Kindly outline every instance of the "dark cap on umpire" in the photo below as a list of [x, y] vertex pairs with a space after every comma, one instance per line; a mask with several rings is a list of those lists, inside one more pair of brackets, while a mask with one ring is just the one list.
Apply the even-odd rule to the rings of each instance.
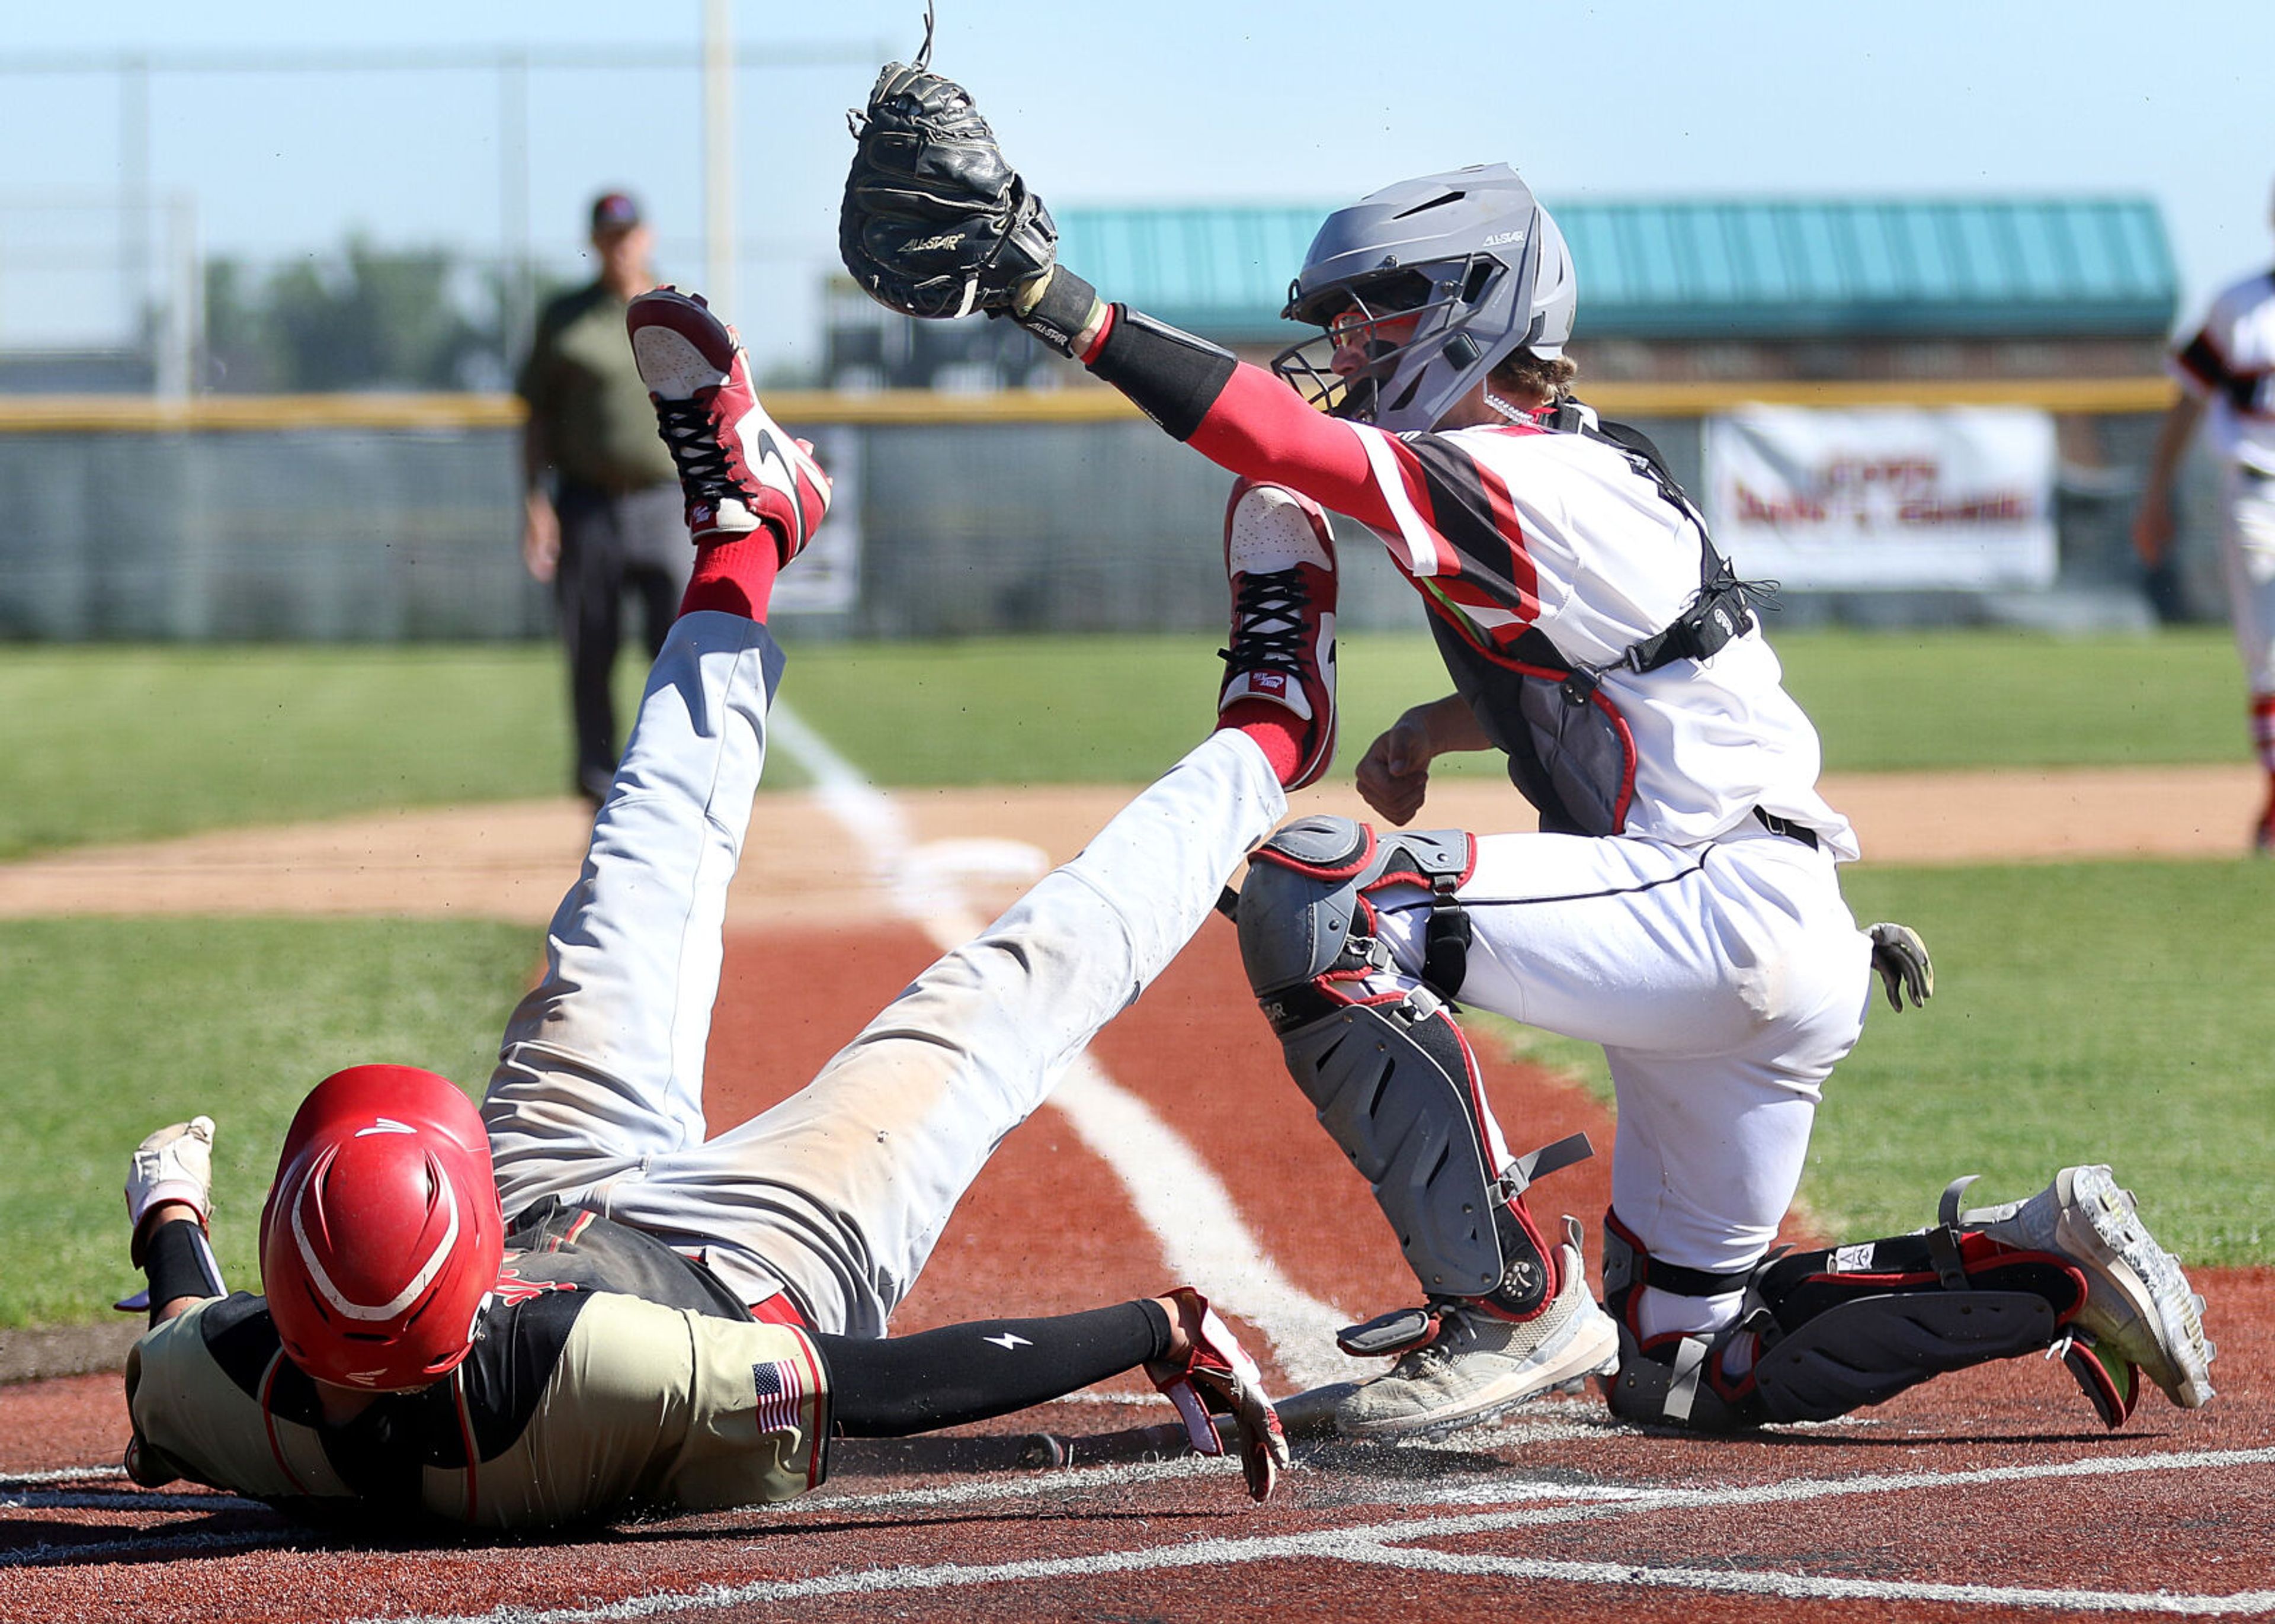
[[608, 191], [596, 197], [592, 207], [592, 230], [595, 234], [629, 230], [642, 223], [642, 213], [637, 200], [629, 193], [620, 191]]

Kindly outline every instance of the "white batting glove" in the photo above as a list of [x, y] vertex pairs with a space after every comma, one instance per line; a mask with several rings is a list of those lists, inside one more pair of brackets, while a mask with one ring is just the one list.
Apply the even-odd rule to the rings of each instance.
[[132, 1247], [134, 1263], [140, 1265], [142, 1243], [141, 1226], [145, 1215], [162, 1202], [181, 1202], [193, 1208], [202, 1227], [208, 1221], [211, 1205], [211, 1150], [215, 1124], [211, 1118], [200, 1114], [189, 1122], [162, 1128], [142, 1140], [132, 1158], [124, 1191], [134, 1234]]

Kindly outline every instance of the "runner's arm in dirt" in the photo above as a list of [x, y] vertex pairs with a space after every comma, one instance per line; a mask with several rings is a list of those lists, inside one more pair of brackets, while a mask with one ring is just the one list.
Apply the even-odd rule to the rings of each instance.
[[1277, 1419], [1263, 1394], [1259, 1372], [1205, 1300], [1188, 1288], [1161, 1296], [1062, 1316], [968, 1323], [888, 1340], [815, 1334], [833, 1394], [832, 1431], [847, 1437], [898, 1437], [985, 1420], [1041, 1403], [1132, 1370], [1140, 1370], [1177, 1405], [1192, 1446], [1202, 1454], [1223, 1452], [1208, 1414], [1232, 1416], [1251, 1497], [1265, 1499], [1289, 1456]]

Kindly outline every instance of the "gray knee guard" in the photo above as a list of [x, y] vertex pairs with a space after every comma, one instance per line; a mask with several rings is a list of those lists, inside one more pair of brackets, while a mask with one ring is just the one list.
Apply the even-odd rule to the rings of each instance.
[[1351, 1000], [1329, 996], [1315, 985], [1324, 978], [1352, 978], [1390, 966], [1388, 948], [1376, 938], [1371, 893], [1401, 883], [1420, 886], [1434, 897], [1426, 936], [1424, 980], [1442, 1001], [1457, 997], [1466, 964], [1470, 923], [1454, 895], [1474, 866], [1474, 842], [1464, 831], [1394, 832], [1379, 837], [1369, 826], [1342, 817], [1318, 816], [1289, 824], [1257, 850], [1236, 911], [1239, 943], [1249, 978], [1275, 1030], [1284, 1032]]
[[[1319, 817], [1291, 823], [1258, 850], [1236, 911], [1243, 962], [1258, 1000], [1281, 1040], [1288, 1067], [1329, 1133], [1370, 1183], [1424, 1289], [1433, 1295], [1481, 1297], [1502, 1289], [1511, 1269], [1500, 1215], [1535, 1169], [1489, 1168], [1466, 1048], [1443, 1008], [1458, 989], [1468, 925], [1453, 895], [1472, 867], [1472, 842], [1460, 831], [1382, 835], [1346, 818]], [[1387, 948], [1376, 937], [1370, 893], [1394, 884], [1416, 884], [1435, 895], [1425, 984], [1394, 1003], [1367, 1003], [1360, 978], [1391, 963]], [[1546, 1256], [1519, 1258], [1526, 1290], [1546, 1287]]]

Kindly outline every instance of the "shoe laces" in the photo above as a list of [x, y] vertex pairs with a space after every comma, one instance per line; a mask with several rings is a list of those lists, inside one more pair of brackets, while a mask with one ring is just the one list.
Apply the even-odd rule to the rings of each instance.
[[729, 471], [727, 449], [713, 419], [710, 401], [691, 397], [684, 400], [656, 400], [655, 404], [661, 434], [674, 460], [684, 489], [688, 495], [715, 503], [730, 495], [748, 499], [752, 495]]
[[1461, 1307], [1447, 1307], [1440, 1314], [1440, 1325], [1437, 1334], [1428, 1344], [1401, 1356], [1391, 1374], [1404, 1379], [1416, 1379], [1448, 1365], [1474, 1342], [1467, 1314]]
[[1281, 570], [1242, 575], [1236, 590], [1231, 647], [1216, 651], [1227, 665], [1227, 679], [1252, 672], [1276, 671], [1301, 678], [1308, 674], [1304, 615], [1311, 595], [1298, 565]]

